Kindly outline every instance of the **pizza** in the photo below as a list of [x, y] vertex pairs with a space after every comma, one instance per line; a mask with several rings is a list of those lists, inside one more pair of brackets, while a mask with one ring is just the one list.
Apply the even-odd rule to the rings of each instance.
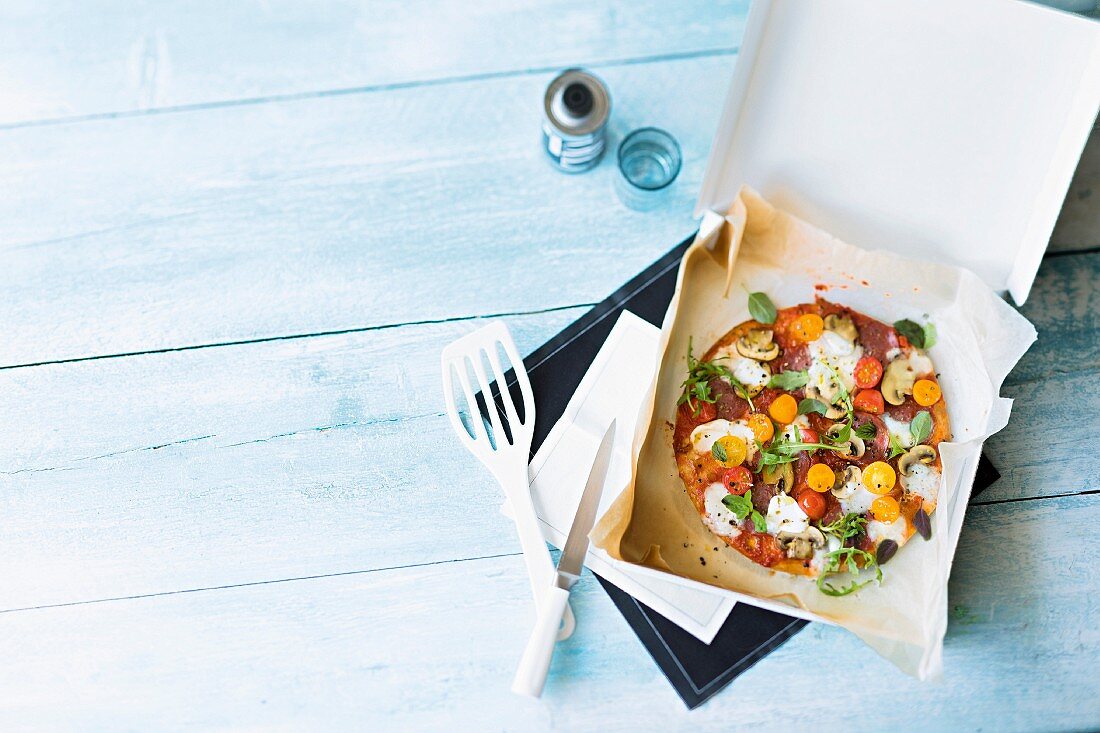
[[[816, 579], [819, 590], [830, 595], [846, 595], [883, 576], [880, 567], [917, 532], [928, 540], [941, 481], [940, 441], [951, 439], [947, 411], [934, 365], [926, 351], [935, 341], [934, 325], [906, 320], [891, 325], [827, 300], [777, 309], [765, 293], [751, 293], [748, 300], [753, 319], [735, 326], [697, 359], [689, 340], [687, 369], [673, 433], [674, 456], [687, 493], [708, 529], [747, 559], [772, 570]], [[834, 585], [838, 574], [856, 575], [844, 586]]]

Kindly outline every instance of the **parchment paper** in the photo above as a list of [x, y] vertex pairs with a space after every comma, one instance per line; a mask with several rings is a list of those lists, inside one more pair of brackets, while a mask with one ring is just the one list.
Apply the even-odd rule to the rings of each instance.
[[[591, 537], [611, 558], [691, 585], [704, 584], [725, 589], [734, 599], [845, 627], [902, 670], [921, 679], [936, 678], [942, 673], [942, 645], [947, 623], [947, 581], [983, 440], [1006, 425], [1012, 401], [998, 396], [1003, 379], [1036, 338], [1034, 327], [968, 270], [853, 247], [770, 205], [751, 189], [744, 188], [723, 220], [707, 221], [682, 261], [676, 292], [663, 323], [660, 364], [648, 418], [639, 420], [634, 447], [640, 446], [629, 484], [600, 520]], [[814, 581], [758, 567], [723, 543], [705, 527], [679, 479], [672, 448], [672, 426], [684, 375], [689, 335], [701, 353], [734, 325], [749, 319], [746, 290], [766, 292], [779, 308], [812, 301], [817, 294], [889, 323], [902, 318], [931, 319], [938, 331], [938, 342], [928, 351], [938, 372], [951, 423], [954, 440], [939, 444], [944, 471], [929, 542], [916, 535], [883, 567], [884, 581], [840, 599], [819, 593]]]

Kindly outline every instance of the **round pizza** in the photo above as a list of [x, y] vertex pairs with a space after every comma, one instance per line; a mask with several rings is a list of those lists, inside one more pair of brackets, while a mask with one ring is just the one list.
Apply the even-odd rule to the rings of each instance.
[[[930, 515], [936, 507], [942, 468], [937, 445], [951, 436], [946, 408], [932, 360], [925, 351], [935, 341], [935, 326], [903, 320], [891, 326], [846, 307], [822, 300], [778, 310], [763, 292], [748, 296], [752, 319], [733, 328], [698, 358], [688, 349], [688, 368], [673, 433], [678, 472], [705, 526], [748, 559], [773, 570], [816, 578], [822, 593], [844, 596], [883, 576], [880, 568], [914, 533], [930, 538]], [[840, 587], [831, 582], [839, 572], [861, 576]]]

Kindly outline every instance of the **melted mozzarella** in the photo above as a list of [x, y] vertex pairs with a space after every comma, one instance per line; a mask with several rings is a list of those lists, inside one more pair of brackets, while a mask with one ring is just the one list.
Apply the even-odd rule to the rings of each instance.
[[741, 357], [735, 357], [730, 366], [734, 377], [752, 393], [762, 390], [767, 384], [771, 376], [770, 369], [760, 362], [752, 359]]
[[809, 421], [807, 415], [799, 415], [793, 422], [785, 426], [779, 434], [785, 440], [792, 442], [801, 442], [803, 439], [801, 433], [795, 434], [795, 428], [809, 428]]
[[837, 400], [841, 386], [836, 379], [836, 373], [840, 376], [844, 388], [850, 393], [855, 389], [854, 371], [856, 364], [863, 354], [862, 347], [832, 331], [824, 331], [821, 337], [807, 345], [812, 362], [808, 370], [808, 386], [815, 387], [825, 400], [831, 403]]
[[926, 376], [932, 373], [934, 369], [931, 359], [923, 352], [917, 349], [912, 350], [907, 358], [908, 364], [907, 366], [909, 371], [913, 372], [916, 378]]
[[925, 500], [934, 501], [937, 496], [940, 483], [940, 472], [933, 467], [923, 463], [917, 463], [910, 467], [908, 476], [900, 475], [901, 486], [907, 491], [920, 496]]
[[732, 537], [740, 534], [740, 523], [737, 519], [735, 514], [728, 509], [722, 502], [723, 498], [730, 494], [722, 483], [713, 483], [706, 490], [704, 494], [704, 501], [705, 509], [704, 522], [711, 531], [720, 536]]
[[841, 543], [839, 539], [832, 535], [826, 535], [826, 543], [825, 547], [815, 549], [810, 565], [815, 575], [820, 575], [823, 568], [826, 556], [830, 553], [840, 549]]
[[844, 487], [848, 487], [851, 483], [855, 484], [848, 495], [843, 498], [838, 498], [842, 510], [845, 514], [850, 513], [862, 514], [869, 511], [872, 503], [878, 496], [870, 492], [861, 482], [847, 482]]
[[785, 494], [778, 494], [770, 500], [766, 518], [767, 529], [769, 533], [776, 534], [781, 531], [793, 533], [801, 533], [809, 527], [809, 520], [807, 516], [799, 506], [795, 499]]
[[885, 414], [881, 416], [891, 436], [902, 446], [907, 449], [913, 447], [913, 439], [909, 422], [899, 421]]
[[690, 439], [695, 450], [705, 453], [710, 451], [714, 443], [719, 439], [727, 435], [735, 436], [745, 441], [747, 446], [747, 455], [750, 459], [756, 452], [755, 434], [744, 420], [730, 421], [723, 419], [719, 419], [697, 426], [691, 433]]
[[868, 521], [866, 529], [868, 537], [875, 542], [879, 542], [880, 540], [891, 539], [895, 541], [900, 545], [905, 541], [907, 526], [907, 521], [904, 516], [900, 516], [894, 522], [886, 523], [875, 520]]

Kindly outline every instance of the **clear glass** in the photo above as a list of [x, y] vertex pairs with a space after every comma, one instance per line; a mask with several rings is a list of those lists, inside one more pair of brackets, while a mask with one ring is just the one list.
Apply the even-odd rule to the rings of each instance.
[[678, 176], [682, 165], [682, 153], [679, 145], [670, 134], [657, 128], [648, 127], [633, 131], [624, 138], [618, 148], [618, 163], [620, 174], [619, 196], [628, 207], [640, 210], [647, 210], [655, 207], [665, 198], [663, 194]]

